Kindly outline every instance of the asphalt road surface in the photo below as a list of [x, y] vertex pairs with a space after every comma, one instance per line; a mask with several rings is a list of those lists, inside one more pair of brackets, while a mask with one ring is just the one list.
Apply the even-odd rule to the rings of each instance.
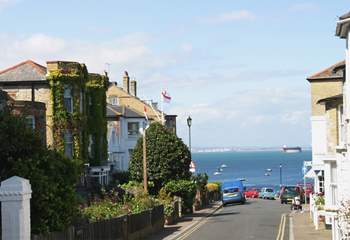
[[280, 204], [280, 201], [276, 200], [248, 199], [245, 205], [227, 205], [218, 211], [183, 237], [180, 239], [195, 240], [249, 240], [253, 239], [262, 240], [287, 240], [289, 230], [288, 221], [288, 217], [281, 217], [290, 212], [290, 205]]

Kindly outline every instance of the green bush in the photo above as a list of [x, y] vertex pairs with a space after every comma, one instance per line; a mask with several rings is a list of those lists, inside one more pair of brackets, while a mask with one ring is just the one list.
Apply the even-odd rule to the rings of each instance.
[[215, 183], [208, 183], [206, 186], [207, 190], [209, 193], [214, 192], [219, 192], [219, 186]]
[[157, 200], [152, 197], [148, 194], [144, 193], [139, 183], [133, 182], [128, 183], [123, 186], [127, 189], [132, 189], [133, 193], [124, 194], [124, 198], [120, 201], [116, 198], [113, 197], [113, 193], [106, 192], [103, 199], [92, 203], [88, 207], [81, 209], [81, 213], [82, 217], [86, 219], [90, 222], [95, 222], [108, 219], [114, 218], [122, 215], [129, 214], [136, 214], [141, 212], [152, 208], [159, 204]]
[[127, 171], [116, 171], [112, 173], [112, 181], [111, 181], [113, 185], [116, 185], [128, 183], [130, 179], [130, 173]]
[[206, 186], [208, 182], [208, 175], [205, 173], [200, 173], [192, 177], [193, 182], [196, 184], [196, 187], [198, 191], [205, 192], [206, 190]]
[[196, 190], [196, 185], [192, 181], [186, 180], [174, 180], [169, 182], [164, 186], [164, 190], [166, 193], [170, 193], [171, 196], [177, 196], [182, 198], [183, 200], [183, 206], [185, 211], [188, 210], [192, 211], [193, 200], [195, 196]]
[[24, 118], [11, 115], [5, 112], [0, 112], [0, 178], [3, 180], [15, 175], [28, 179], [32, 187], [31, 212], [31, 225], [33, 233], [43, 233], [62, 230], [71, 224], [78, 210], [75, 189], [75, 185], [78, 179], [79, 173], [78, 163], [67, 158], [57, 152], [52, 150], [48, 150], [44, 147], [40, 138], [32, 129], [26, 127]]
[[164, 206], [164, 215], [168, 217], [172, 216], [174, 212], [175, 209], [174, 204], [173, 197], [171, 197], [171, 193], [166, 193], [166, 191], [162, 188], [159, 193], [158, 197], [158, 201]]
[[128, 213], [127, 209], [124, 209], [122, 204], [113, 202], [109, 199], [97, 202], [93, 202], [90, 206], [82, 209], [81, 212], [82, 216], [88, 220], [90, 222], [97, 222], [103, 220], [114, 218], [118, 216], [123, 215]]
[[[186, 145], [173, 133], [169, 131], [162, 125], [158, 123], [152, 123], [147, 130], [146, 138], [147, 146], [147, 164], [148, 180], [154, 183], [154, 187], [150, 187], [150, 192], [156, 196], [163, 185], [170, 180], [190, 179], [191, 174], [189, 170], [191, 159], [190, 153]], [[130, 162], [129, 170], [131, 175], [131, 179], [140, 182], [143, 180], [143, 139], [140, 137], [133, 152]]]

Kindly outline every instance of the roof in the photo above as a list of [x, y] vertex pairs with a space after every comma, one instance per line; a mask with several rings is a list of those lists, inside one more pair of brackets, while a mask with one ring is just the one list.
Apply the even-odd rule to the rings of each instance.
[[338, 18], [341, 20], [345, 20], [344, 19], [350, 18], [350, 10], [348, 13], [344, 14]]
[[47, 68], [31, 60], [28, 60], [8, 68], [0, 71], [0, 83], [3, 82], [17, 82], [22, 81], [20, 82], [26, 81], [24, 82], [37, 81], [46, 81], [46, 76]]
[[343, 99], [343, 94], [338, 94], [340, 95], [336, 95], [329, 97], [321, 99], [318, 101], [317, 100], [317, 104], [320, 104], [332, 101], [341, 100]]
[[307, 78], [308, 81], [316, 80], [331, 79], [343, 79], [344, 75], [344, 72], [342, 71], [345, 66], [345, 60], [343, 60], [331, 66], [316, 73], [312, 75]]
[[339, 36], [341, 38], [347, 38], [347, 36], [349, 29], [350, 25], [350, 21], [347, 20], [350, 20], [350, 12], [347, 13], [339, 17], [339, 21], [337, 22], [336, 31], [336, 36]]
[[107, 117], [117, 117], [136, 118], [143, 118], [145, 117], [141, 114], [140, 114], [132, 109], [127, 107], [117, 105], [107, 104], [107, 112], [106, 110]]

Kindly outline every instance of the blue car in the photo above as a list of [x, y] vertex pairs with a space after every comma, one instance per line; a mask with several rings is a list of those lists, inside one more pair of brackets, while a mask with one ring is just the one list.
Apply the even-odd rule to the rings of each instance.
[[238, 180], [236, 181], [228, 182], [224, 182], [222, 186], [222, 202], [224, 206], [229, 203], [240, 203], [244, 204], [246, 200], [244, 194], [244, 187], [242, 183], [242, 181]]
[[276, 191], [275, 193], [274, 189], [270, 188], [263, 187], [265, 188], [262, 188], [259, 194], [259, 198], [268, 199], [275, 199]]

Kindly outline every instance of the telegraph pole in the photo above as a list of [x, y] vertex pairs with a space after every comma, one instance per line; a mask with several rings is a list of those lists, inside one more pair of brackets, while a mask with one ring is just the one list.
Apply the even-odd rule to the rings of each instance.
[[147, 171], [147, 160], [146, 137], [146, 129], [145, 127], [143, 134], [143, 178], [144, 192], [148, 193], [148, 188]]

